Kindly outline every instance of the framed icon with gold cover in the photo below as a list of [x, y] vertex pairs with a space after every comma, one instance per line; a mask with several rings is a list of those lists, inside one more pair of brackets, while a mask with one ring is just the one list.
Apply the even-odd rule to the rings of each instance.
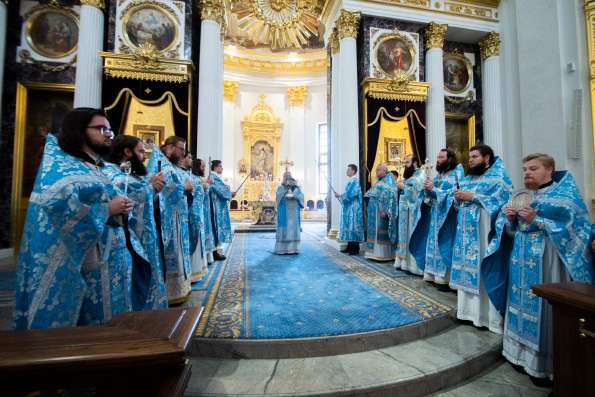
[[163, 4], [158, 2], [150, 2], [138, 1], [132, 3], [124, 12], [122, 20], [122, 32], [125, 39], [131, 47], [137, 48], [144, 43], [149, 43], [153, 45], [157, 51], [166, 51], [174, 47], [178, 40], [179, 30], [177, 16]]
[[463, 54], [456, 52], [452, 53], [445, 53], [443, 59], [444, 88], [447, 94], [461, 94], [466, 92], [471, 86], [473, 78], [472, 66], [470, 61]]
[[152, 151], [153, 145], [159, 146], [164, 139], [164, 135], [165, 129], [163, 126], [145, 125], [133, 124], [133, 134], [142, 140], [145, 146], [146, 157], [148, 158]]
[[409, 76], [416, 75], [417, 67], [417, 52], [416, 45], [412, 39], [407, 35], [401, 32], [390, 31], [376, 36], [373, 46], [373, 61], [374, 75], [378, 77], [389, 78], [402, 74]]
[[57, 59], [66, 57], [76, 51], [78, 42], [79, 26], [79, 15], [72, 9], [63, 7], [35, 6], [26, 14], [25, 31], [25, 36], [28, 44], [33, 51], [44, 57]]

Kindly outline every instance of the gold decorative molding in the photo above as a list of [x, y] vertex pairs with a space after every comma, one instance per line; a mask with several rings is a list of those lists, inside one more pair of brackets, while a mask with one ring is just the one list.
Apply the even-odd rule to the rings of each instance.
[[[588, 50], [589, 71], [590, 79], [591, 101], [592, 128], [593, 140], [593, 149], [595, 153], [595, 0], [585, 0], [585, 6], [584, 4], [586, 22], [586, 26]], [[595, 197], [593, 202], [595, 205]], [[593, 208], [595, 208], [594, 204]]]
[[403, 78], [385, 79], [372, 78], [368, 77], [362, 82], [364, 96], [370, 97], [375, 99], [394, 100], [401, 100], [417, 102], [425, 102], [427, 99], [430, 83], [412, 81]]
[[103, 0], [80, 0], [81, 6], [85, 5], [89, 6], [94, 7], [102, 11], [105, 11], [105, 4]]
[[[471, 19], [475, 19], [487, 21], [498, 21], [499, 15], [497, 10], [501, 0], [361, 0], [365, 3], [371, 3], [384, 4], [398, 8], [404, 8], [427, 11], [432, 13], [459, 16]], [[320, 19], [324, 24], [328, 23], [339, 0], [327, 0], [322, 11]]]
[[224, 99], [231, 102], [235, 102], [239, 85], [239, 83], [235, 81], [228, 80], [224, 80], [224, 86], [223, 91], [224, 95]]
[[356, 38], [358, 33], [361, 14], [360, 12], [354, 11], [353, 12], [342, 9], [335, 23], [335, 27], [337, 31], [338, 39], [341, 40], [348, 37]]
[[481, 53], [481, 57], [483, 61], [493, 56], [499, 56], [500, 50], [500, 37], [499, 33], [495, 32], [490, 32], [483, 38], [479, 42]]
[[303, 106], [305, 101], [308, 90], [306, 86], [296, 86], [294, 87], [288, 87], [287, 90], [288, 102], [290, 106]]
[[224, 68], [248, 72], [266, 73], [276, 75], [289, 75], [308, 74], [325, 72], [327, 68], [328, 62], [326, 58], [318, 59], [295, 61], [277, 61], [254, 59], [224, 53]]
[[57, 64], [47, 63], [35, 60], [31, 55], [30, 51], [26, 49], [21, 49], [18, 54], [20, 60], [24, 63], [30, 63], [35, 65], [47, 72], [60, 72], [65, 70], [71, 67], [76, 63], [77, 58], [75, 55], [69, 62], [65, 63]]
[[425, 37], [426, 49], [437, 48], [443, 49], [445, 34], [448, 28], [448, 24], [440, 24], [432, 22], [426, 26], [425, 31]]
[[224, 13], [224, 5], [222, 0], [201, 0], [201, 20], [211, 20], [216, 22], [222, 25]]
[[108, 52], [100, 52], [99, 54], [104, 60], [104, 74], [111, 77], [164, 82], [184, 83], [190, 81], [193, 67], [191, 61], [161, 58], [160, 53], [155, 51], [149, 43], [144, 43], [134, 55], [128, 54], [116, 54]]
[[337, 30], [333, 28], [332, 32], [329, 37], [329, 45], [331, 50], [331, 54], [333, 55], [337, 54], [340, 50], [340, 45], [338, 37]]

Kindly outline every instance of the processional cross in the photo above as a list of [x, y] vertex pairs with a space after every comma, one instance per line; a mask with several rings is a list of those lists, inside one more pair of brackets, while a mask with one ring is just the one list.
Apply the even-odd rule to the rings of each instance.
[[285, 166], [285, 172], [289, 172], [289, 167], [293, 166], [294, 164], [294, 162], [293, 161], [289, 161], [287, 156], [285, 161], [281, 161], [280, 164], [281, 166]]

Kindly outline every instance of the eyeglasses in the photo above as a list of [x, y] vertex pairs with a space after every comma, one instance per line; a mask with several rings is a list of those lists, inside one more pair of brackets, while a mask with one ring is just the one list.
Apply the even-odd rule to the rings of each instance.
[[174, 145], [176, 146], [173, 146], [177, 149], [178, 149], [185, 152], [186, 150], [185, 146], [182, 147]]
[[87, 126], [87, 128], [96, 129], [100, 131], [104, 136], [113, 137], [114, 135], [114, 131], [109, 127], [101, 125], [96, 125], [98, 126]]

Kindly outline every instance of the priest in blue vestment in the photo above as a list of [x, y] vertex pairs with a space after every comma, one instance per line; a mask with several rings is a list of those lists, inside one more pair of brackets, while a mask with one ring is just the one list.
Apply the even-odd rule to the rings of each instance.
[[215, 249], [213, 253], [214, 260], [225, 260], [225, 256], [222, 253], [224, 243], [231, 243], [233, 235], [232, 233], [229, 204], [234, 195], [231, 191], [230, 187], [224, 182], [222, 176], [223, 168], [221, 160], [213, 160], [211, 164], [211, 173], [210, 178], [212, 182], [209, 189], [209, 193], [211, 200], [211, 220], [212, 224]]
[[191, 282], [194, 283], [200, 281], [207, 273], [208, 261], [205, 247], [206, 243], [205, 218], [204, 220], [205, 211], [204, 207], [205, 203], [205, 186], [208, 187], [208, 183], [202, 181], [199, 176], [200, 170], [200, 160], [190, 158], [188, 174], [193, 184], [192, 199], [190, 203], [189, 214], [190, 247], [192, 271]]
[[204, 191], [203, 204], [204, 236], [205, 244], [204, 248], [207, 259], [208, 266], [214, 262], [213, 253], [215, 249], [213, 227], [211, 217], [211, 206], [210, 187], [212, 183], [212, 180], [206, 176], [207, 165], [205, 161], [201, 159], [197, 159], [198, 167], [196, 171]]
[[351, 255], [357, 255], [359, 252], [359, 245], [364, 239], [363, 212], [362, 193], [357, 173], [358, 167], [354, 164], [349, 164], [346, 173], [349, 178], [344, 194], [335, 193], [336, 198], [341, 202], [341, 212], [340, 227], [338, 241], [345, 241], [348, 243], [345, 251]]
[[512, 192], [512, 183], [505, 170], [501, 159], [495, 156], [491, 147], [481, 144], [469, 149], [469, 169], [468, 174], [461, 183], [461, 189], [456, 190], [454, 194], [458, 204], [457, 225], [452, 261], [450, 287], [457, 290], [457, 318], [471, 321], [476, 327], [488, 327], [492, 332], [503, 333], [503, 316], [506, 300], [506, 260], [500, 256], [502, 228], [493, 228], [497, 216], [501, 209], [508, 201]]
[[169, 304], [171, 305], [183, 303], [189, 299], [191, 291], [191, 274], [188, 203], [186, 193], [194, 190], [191, 181], [187, 181], [183, 171], [176, 166], [185, 154], [186, 140], [177, 136], [170, 136], [165, 141], [161, 148], [154, 146], [147, 167], [149, 173], [153, 175], [162, 172], [165, 179], [165, 184], [156, 201], [158, 208], [161, 227], [161, 235], [165, 268], [165, 280]]
[[395, 203], [397, 194], [395, 182], [385, 163], [377, 165], [376, 172], [377, 181], [366, 193], [364, 197], [368, 200], [367, 205], [367, 249], [364, 257], [379, 261], [393, 261], [395, 256], [394, 245], [389, 232], [392, 224], [397, 221], [397, 216]]
[[279, 255], [288, 254], [297, 254], [299, 251], [299, 245], [301, 237], [301, 228], [300, 211], [304, 206], [304, 196], [295, 179], [292, 177], [290, 172], [286, 171], [284, 175], [282, 183], [277, 189], [276, 194], [277, 216], [276, 241], [274, 253]]
[[593, 267], [591, 261], [590, 242], [591, 226], [587, 207], [572, 175], [567, 171], [555, 171], [555, 160], [547, 154], [535, 153], [523, 158], [523, 169], [525, 188], [530, 192], [533, 201], [520, 208], [512, 204], [504, 208], [503, 214], [506, 221], [506, 231], [515, 239], [509, 264], [508, 293], [503, 348], [503, 356], [513, 364], [522, 366], [529, 375], [539, 378], [551, 378], [553, 374], [553, 340], [552, 308], [549, 303], [532, 292], [531, 286], [536, 284], [575, 281], [593, 284]]
[[[143, 162], [145, 158], [145, 145], [138, 137], [120, 134], [113, 141], [110, 154], [107, 159], [112, 164], [106, 164], [105, 171], [112, 180], [112, 182], [134, 202], [134, 207], [128, 218], [124, 219], [133, 258], [133, 307], [137, 310], [167, 308], [167, 295], [164, 280], [163, 262], [159, 245], [156, 224], [154, 218], [154, 200], [165, 184], [165, 180], [161, 172], [150, 177]], [[133, 249], [137, 238], [143, 250]], [[146, 289], [147, 293], [134, 293]]]
[[[451, 149], [444, 148], [437, 155], [436, 169], [437, 173], [433, 180], [427, 179], [424, 183], [424, 205], [428, 206], [431, 210], [424, 215], [429, 218], [428, 236], [426, 242], [425, 249], [423, 249], [423, 239], [412, 239], [416, 245], [420, 244], [420, 254], [425, 255], [424, 262], [424, 280], [433, 282], [447, 288], [450, 280], [453, 246], [457, 225], [457, 208], [455, 204], [454, 192], [459, 186], [464, 177], [464, 168], [457, 162], [456, 153]], [[417, 251], [416, 247], [412, 247], [412, 251]], [[424, 223], [423, 218], [419, 223]], [[418, 262], [423, 259], [418, 257]]]
[[44, 151], [29, 202], [17, 266], [17, 280], [14, 316], [15, 328], [19, 330], [97, 324], [109, 320], [113, 315], [131, 310], [132, 263], [126, 244], [125, 233], [117, 218], [130, 212], [133, 206], [132, 201], [122, 195], [102, 170], [104, 164], [100, 157], [108, 154], [113, 135], [109, 122], [101, 109], [77, 108], [66, 115], [58, 138], [52, 134], [47, 135]]
[[[401, 181], [396, 185], [400, 192], [398, 210], [398, 230], [396, 252], [396, 256], [394, 264], [395, 269], [400, 269], [418, 275], [423, 275], [423, 268], [419, 267], [414, 256], [410, 253], [410, 241], [414, 231], [421, 216], [421, 206], [423, 197], [422, 193], [424, 180], [426, 179], [425, 172], [419, 168], [419, 161], [416, 155], [409, 155], [405, 157], [404, 183]], [[426, 238], [427, 234], [425, 234], [419, 238]]]

